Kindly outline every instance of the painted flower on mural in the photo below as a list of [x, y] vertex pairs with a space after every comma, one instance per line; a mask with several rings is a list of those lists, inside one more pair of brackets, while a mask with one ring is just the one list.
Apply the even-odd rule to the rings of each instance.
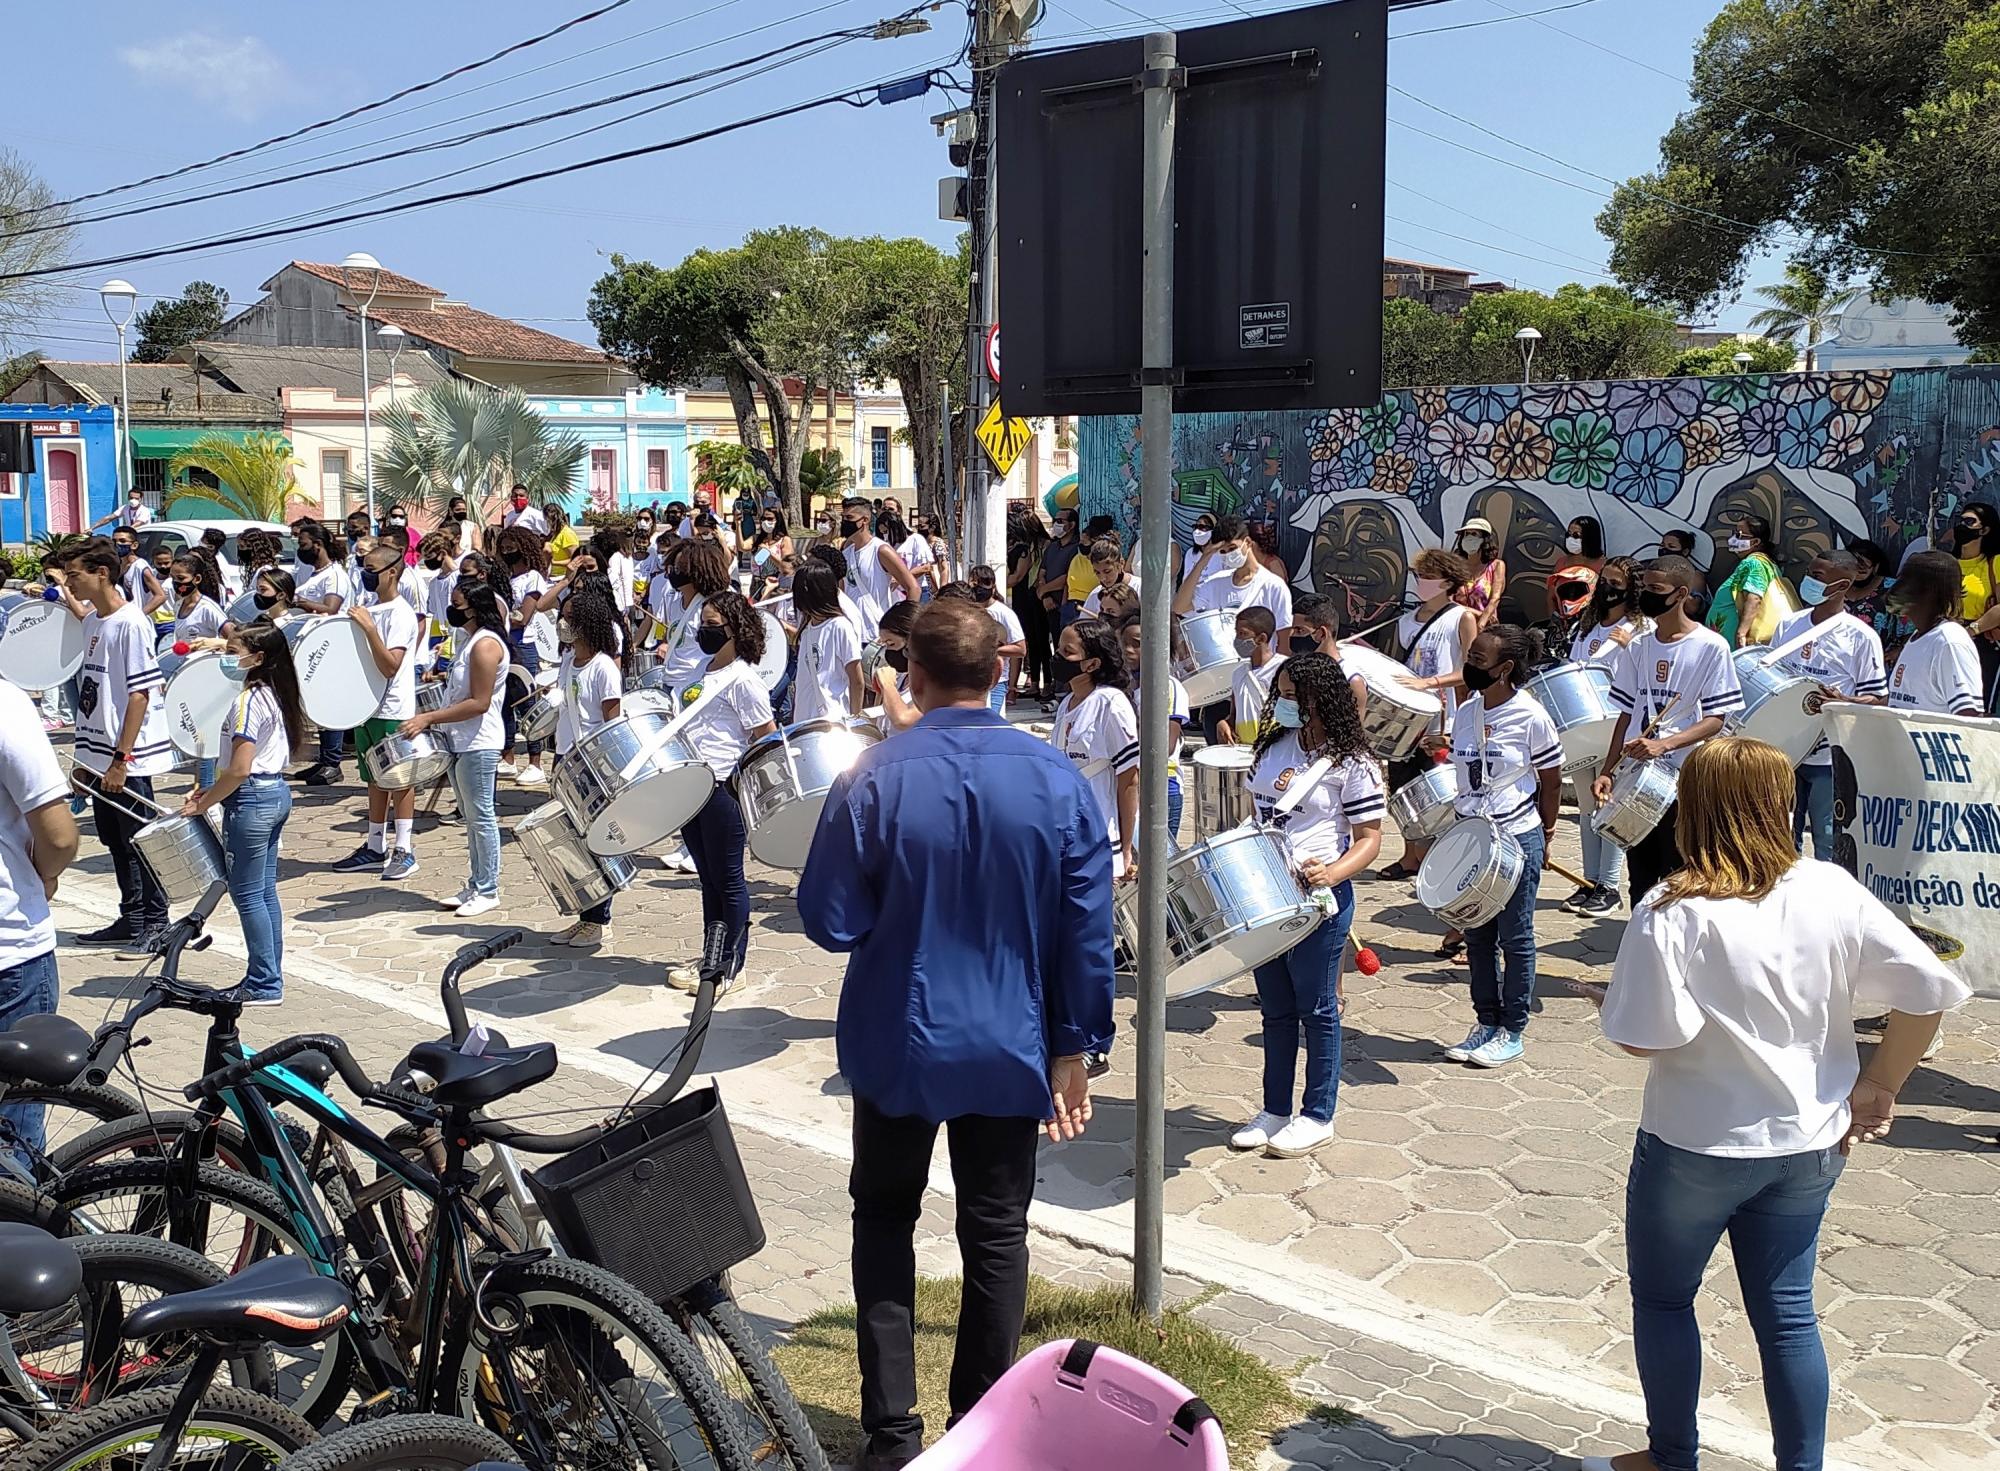
[[1622, 500], [1658, 507], [1671, 501], [1681, 485], [1687, 453], [1678, 432], [1670, 427], [1660, 426], [1631, 431], [1625, 435], [1610, 480], [1610, 492]]
[[1521, 390], [1510, 385], [1480, 385], [1450, 389], [1445, 392], [1449, 411], [1472, 423], [1497, 424], [1518, 406]]
[[1743, 452], [1740, 414], [1735, 409], [1725, 404], [1707, 403], [1680, 428], [1680, 437], [1685, 455], [1686, 469], [1693, 471], [1739, 457]]
[[1314, 418], [1307, 427], [1305, 438], [1309, 458], [1315, 462], [1331, 460], [1339, 450], [1342, 438], [1333, 413], [1327, 413]]
[[1615, 427], [1623, 435], [1638, 430], [1677, 428], [1693, 415], [1702, 400], [1699, 382], [1685, 379], [1656, 379], [1612, 384], [1609, 393], [1609, 406]]
[[1771, 378], [1767, 375], [1736, 374], [1715, 376], [1705, 380], [1705, 396], [1709, 402], [1725, 405], [1741, 412], [1770, 397]]
[[1375, 453], [1364, 440], [1356, 439], [1342, 444], [1333, 458], [1311, 461], [1311, 486], [1317, 493], [1361, 488], [1370, 485], [1375, 463]]
[[1836, 407], [1850, 414], [1870, 415], [1886, 400], [1894, 374], [1886, 370], [1848, 371], [1830, 375], [1828, 395]]
[[1837, 468], [1864, 454], [1867, 446], [1863, 435], [1873, 415], [1866, 413], [1841, 412], [1831, 415], [1827, 425], [1827, 442], [1819, 457], [1818, 463], [1825, 468]]
[[1513, 480], [1539, 480], [1546, 477], [1551, 466], [1554, 449], [1553, 442], [1540, 426], [1517, 410], [1495, 427], [1489, 457], [1496, 477]]
[[1546, 479], [1553, 483], [1570, 485], [1585, 490], [1600, 490], [1608, 483], [1619, 454], [1611, 418], [1603, 413], [1587, 412], [1570, 417], [1556, 419], [1547, 426], [1554, 450]]
[[1429, 458], [1426, 443], [1429, 427], [1413, 412], [1407, 412], [1399, 422], [1389, 450], [1421, 462]]
[[1451, 414], [1430, 425], [1426, 441], [1428, 456], [1445, 482], [1452, 484], [1463, 484], [1488, 478], [1494, 473], [1489, 451], [1494, 438], [1495, 425], [1487, 423], [1472, 423]]
[[1527, 389], [1522, 401], [1522, 410], [1531, 418], [1544, 422], [1559, 417], [1569, 417], [1606, 408], [1609, 384], [1601, 382], [1556, 381], [1535, 385]]
[[1400, 398], [1393, 394], [1386, 394], [1376, 405], [1360, 411], [1359, 436], [1367, 441], [1370, 447], [1378, 452], [1389, 448], [1395, 440], [1397, 430], [1404, 418], [1404, 409]]
[[1427, 511], [1435, 502], [1444, 484], [1435, 466], [1427, 461], [1418, 464], [1408, 494], [1411, 501], [1421, 511]]
[[1442, 387], [1424, 387], [1411, 390], [1411, 396], [1416, 415], [1427, 423], [1437, 419], [1447, 411], [1447, 393]]
[[1827, 399], [1830, 394], [1831, 383], [1829, 375], [1818, 373], [1794, 373], [1777, 376], [1773, 381], [1773, 395], [1782, 403], [1789, 405]]
[[1834, 413], [1831, 402], [1822, 398], [1791, 403], [1785, 407], [1783, 420], [1775, 435], [1775, 454], [1780, 464], [1792, 468], [1803, 468], [1815, 464], [1830, 442], [1829, 425]]
[[1742, 409], [1740, 415], [1741, 432], [1745, 451], [1755, 458], [1768, 458], [1776, 455], [1778, 435], [1784, 425], [1787, 407], [1772, 396], [1758, 397]]
[[1417, 468], [1416, 462], [1410, 457], [1394, 453], [1384, 453], [1376, 457], [1371, 482], [1372, 488], [1385, 494], [1406, 495], [1411, 491]]

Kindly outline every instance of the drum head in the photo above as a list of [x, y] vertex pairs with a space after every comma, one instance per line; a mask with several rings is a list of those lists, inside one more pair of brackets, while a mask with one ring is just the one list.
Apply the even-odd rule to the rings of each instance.
[[0, 633], [0, 675], [26, 690], [40, 691], [60, 686], [80, 669], [87, 649], [83, 621], [74, 616], [63, 603], [40, 600], [23, 600], [7, 612], [4, 633]]
[[255, 621], [260, 611], [255, 604], [255, 591], [254, 585], [228, 603], [224, 611], [226, 621], [234, 623]]
[[1804, 707], [1804, 698], [1818, 688], [1817, 681], [1803, 679], [1781, 687], [1740, 721], [1738, 729], [1742, 734], [1764, 741], [1783, 751], [1796, 768], [1818, 742], [1824, 730], [1824, 714], [1808, 714]]
[[1439, 837], [1427, 853], [1420, 867], [1416, 886], [1418, 899], [1428, 909], [1436, 910], [1461, 894], [1477, 876], [1492, 852], [1492, 828], [1483, 821], [1472, 820], [1458, 823]]
[[345, 614], [314, 619], [299, 636], [293, 649], [306, 716], [323, 729], [349, 730], [375, 715], [389, 682], [373, 661], [365, 633]]
[[1197, 765], [1248, 771], [1254, 764], [1254, 752], [1247, 746], [1223, 745], [1205, 747], [1195, 752], [1193, 759]]
[[690, 821], [703, 808], [716, 783], [712, 772], [705, 763], [689, 761], [639, 777], [621, 791], [594, 820], [584, 838], [590, 851], [603, 857], [635, 853], [658, 843]]
[[782, 680], [789, 664], [789, 647], [782, 624], [769, 612], [759, 610], [759, 617], [763, 625], [765, 637], [764, 653], [757, 665], [757, 674], [767, 691], [775, 689]]
[[664, 689], [639, 688], [627, 691], [623, 696], [620, 704], [621, 715], [628, 716], [651, 713], [670, 718], [677, 712], [675, 701]]
[[825, 804], [825, 793], [795, 798], [774, 809], [748, 832], [748, 845], [751, 853], [761, 862], [773, 867], [796, 870], [804, 867]]
[[187, 657], [167, 681], [163, 695], [172, 745], [186, 754], [202, 758], [221, 756], [224, 726], [235, 699], [245, 686], [224, 676], [219, 653], [207, 652]]

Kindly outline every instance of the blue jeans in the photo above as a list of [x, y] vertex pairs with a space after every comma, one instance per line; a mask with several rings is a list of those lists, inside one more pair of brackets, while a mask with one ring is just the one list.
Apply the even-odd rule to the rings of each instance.
[[1523, 870], [1511, 900], [1494, 920], [1466, 932], [1471, 994], [1477, 1023], [1484, 1026], [1499, 1026], [1518, 1034], [1528, 1025], [1536, 979], [1536, 943], [1533, 912], [1545, 855], [1545, 838], [1539, 827], [1528, 833], [1515, 835], [1524, 856]]
[[1342, 1031], [1338, 1012], [1337, 983], [1355, 906], [1351, 880], [1333, 890], [1340, 909], [1285, 955], [1257, 967], [1254, 975], [1263, 1023], [1263, 1110], [1280, 1117], [1292, 1115], [1297, 1057], [1302, 1031], [1307, 1061], [1302, 1115], [1326, 1124], [1334, 1117], [1342, 1058]]
[[1169, 850], [1178, 849], [1180, 825], [1183, 813], [1183, 794], [1178, 777], [1170, 777], [1167, 786], [1166, 802], [1167, 810], [1167, 834]]
[[469, 888], [477, 895], [497, 898], [500, 863], [499, 852], [500, 839], [495, 792], [496, 773], [501, 752], [489, 749], [460, 753], [452, 759], [451, 778], [460, 816], [465, 826], [470, 856]]
[[345, 744], [345, 732], [322, 727], [319, 732], [317, 763], [337, 771], [343, 759]]
[[1728, 1232], [1746, 1312], [1758, 1345], [1777, 1471], [1819, 1471], [1824, 1461], [1829, 1376], [1812, 1299], [1817, 1238], [1827, 1199], [1846, 1162], [1836, 1148], [1764, 1159], [1709, 1156], [1676, 1148], [1641, 1130], [1635, 1143], [1626, 1196], [1627, 1257], [1633, 1303], [1635, 1354], [1647, 1406], [1650, 1454], [1662, 1471], [1696, 1471], [1701, 1342], [1692, 1302], [1720, 1236]]
[[[57, 951], [53, 950], [0, 971], [0, 1030], [30, 1016], [56, 1012], [58, 999]], [[0, 1103], [0, 1113], [26, 1147], [38, 1152], [44, 1145], [44, 1106], [38, 1103]]]
[[988, 704], [991, 711], [1004, 717], [1007, 701], [1007, 685], [1004, 680], [1000, 683], [995, 685], [989, 693]]
[[1583, 876], [1594, 884], [1616, 892], [1624, 879], [1624, 850], [1597, 831], [1592, 818], [1598, 807], [1592, 787], [1595, 770], [1580, 773], [1574, 785], [1582, 850]]
[[1831, 861], [1833, 852], [1833, 796], [1832, 765], [1801, 765], [1795, 771], [1795, 806], [1793, 828], [1795, 847], [1804, 853], [1804, 836], [1810, 830], [1812, 855], [1816, 860]]
[[702, 890], [703, 930], [705, 938], [707, 926], [719, 920], [727, 924], [731, 976], [741, 970], [747, 948], [750, 908], [744, 865], [746, 833], [738, 800], [726, 786], [717, 785], [700, 812], [680, 830], [682, 838], [695, 865]]
[[202, 758], [197, 761], [196, 785], [199, 790], [207, 790], [215, 784], [218, 767], [218, 758]]
[[223, 803], [223, 837], [228, 863], [228, 887], [240, 921], [249, 957], [244, 982], [253, 995], [276, 995], [282, 991], [283, 923], [276, 886], [278, 841], [292, 808], [292, 795], [280, 775], [249, 776]]

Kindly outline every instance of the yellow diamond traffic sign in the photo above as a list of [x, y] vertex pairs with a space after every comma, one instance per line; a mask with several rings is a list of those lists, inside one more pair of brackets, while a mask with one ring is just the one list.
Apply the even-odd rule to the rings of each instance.
[[1006, 476], [1032, 440], [1033, 430], [1028, 420], [1006, 417], [997, 398], [976, 430], [976, 436], [999, 474]]

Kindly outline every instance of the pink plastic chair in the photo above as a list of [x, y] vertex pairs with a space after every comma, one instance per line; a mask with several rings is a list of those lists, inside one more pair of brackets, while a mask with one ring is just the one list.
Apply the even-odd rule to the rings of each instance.
[[1172, 1378], [1144, 1362], [1085, 1340], [1046, 1343], [1019, 1361], [958, 1425], [912, 1463], [911, 1471], [1230, 1471], [1223, 1433], [1210, 1408]]

